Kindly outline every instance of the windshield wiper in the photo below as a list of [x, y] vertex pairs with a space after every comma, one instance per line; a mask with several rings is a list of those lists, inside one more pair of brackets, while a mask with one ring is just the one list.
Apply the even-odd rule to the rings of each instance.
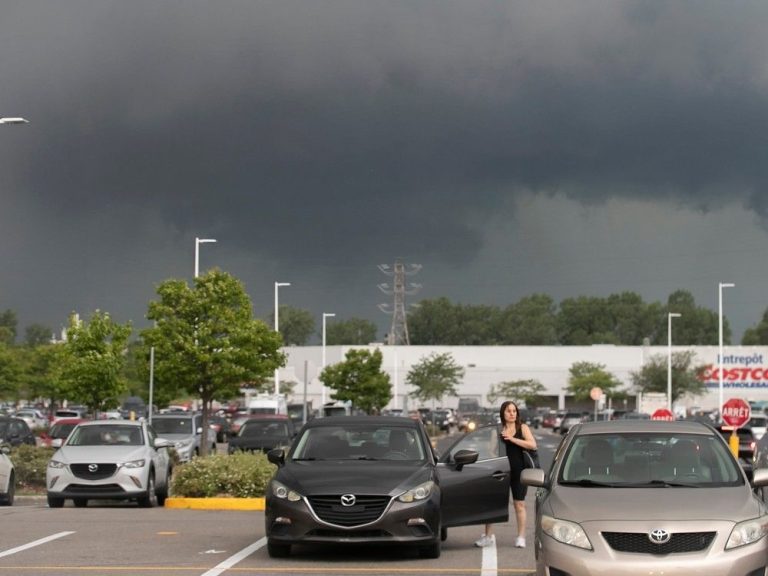
[[654, 487], [681, 487], [696, 488], [701, 487], [701, 484], [696, 483], [682, 482], [661, 480], [659, 479], [654, 479], [644, 484], [644, 485]]
[[589, 479], [581, 479], [574, 481], [562, 481], [561, 485], [577, 486], [594, 487], [614, 487], [621, 484], [620, 483], [610, 482], [602, 482]]
[[318, 459], [314, 457], [306, 457], [304, 458], [293, 458], [292, 461], [313, 461]]

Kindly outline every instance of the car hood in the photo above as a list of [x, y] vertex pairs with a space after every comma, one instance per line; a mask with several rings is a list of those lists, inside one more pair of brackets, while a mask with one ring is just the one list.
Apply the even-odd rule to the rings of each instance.
[[161, 438], [172, 441], [191, 440], [195, 439], [195, 435], [187, 434], [164, 434], [158, 433], [158, 437]]
[[129, 461], [148, 457], [146, 446], [64, 446], [55, 452], [52, 459], [70, 463], [75, 462], [105, 462], [116, 463]]
[[667, 487], [655, 488], [607, 488], [557, 486], [546, 503], [549, 510], [544, 512], [558, 518], [579, 522], [599, 520], [720, 520], [735, 521], [758, 517], [765, 510], [752, 495], [749, 489], [744, 487], [692, 488]]
[[394, 496], [419, 484], [433, 478], [432, 469], [424, 463], [398, 463], [391, 461], [366, 461], [362, 460], [350, 461], [328, 460], [330, 461], [289, 462], [277, 472], [276, 478], [305, 496], [348, 493], [377, 495], [384, 494]]

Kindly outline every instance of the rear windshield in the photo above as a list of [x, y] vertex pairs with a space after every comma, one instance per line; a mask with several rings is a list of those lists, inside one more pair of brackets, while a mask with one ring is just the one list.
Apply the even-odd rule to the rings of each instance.
[[193, 420], [189, 417], [179, 417], [177, 418], [171, 417], [169, 418], [155, 418], [152, 423], [152, 425], [158, 435], [167, 434], [186, 434], [188, 435], [193, 433]]
[[698, 435], [667, 433], [626, 433], [620, 434], [583, 435], [575, 438], [564, 457], [558, 479], [560, 483], [587, 487], [601, 485], [624, 487], [673, 486], [694, 486], [734, 485], [743, 484], [744, 480], [738, 464], [720, 438], [710, 435]]

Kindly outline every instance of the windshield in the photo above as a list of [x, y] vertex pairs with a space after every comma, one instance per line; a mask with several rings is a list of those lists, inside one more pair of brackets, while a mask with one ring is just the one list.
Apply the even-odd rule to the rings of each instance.
[[341, 459], [346, 460], [400, 460], [423, 461], [426, 457], [426, 450], [416, 428], [400, 427], [392, 425], [371, 425], [358, 424], [339, 426], [321, 426], [306, 429], [299, 439], [290, 457], [294, 460], [310, 459], [315, 460]]
[[65, 439], [69, 435], [76, 425], [77, 424], [71, 423], [65, 424], [54, 424], [51, 428], [49, 434], [50, 437], [56, 439]]
[[666, 433], [628, 433], [618, 434], [583, 435], [575, 438], [564, 457], [558, 479], [561, 484], [589, 485], [607, 485], [623, 487], [646, 487], [656, 485], [683, 485], [690, 486], [737, 485], [743, 483], [743, 477], [735, 460], [721, 440], [714, 436]]
[[288, 436], [288, 429], [286, 423], [282, 422], [273, 422], [247, 421], [240, 430], [239, 436], [246, 437], [269, 436]]
[[126, 445], [137, 446], [143, 444], [143, 437], [141, 428], [134, 426], [111, 425], [97, 426], [79, 426], [71, 434], [67, 443], [68, 446], [92, 446], [115, 445]]
[[176, 418], [155, 418], [152, 423], [152, 425], [158, 435], [166, 434], [184, 434], [189, 435], [193, 433], [192, 419], [188, 417], [180, 417]]

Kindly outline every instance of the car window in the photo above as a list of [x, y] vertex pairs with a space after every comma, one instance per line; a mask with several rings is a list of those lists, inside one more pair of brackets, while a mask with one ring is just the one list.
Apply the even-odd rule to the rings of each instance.
[[262, 436], [288, 436], [287, 423], [279, 422], [247, 421], [240, 430], [239, 436], [251, 437]]
[[737, 485], [743, 483], [743, 478], [736, 462], [723, 442], [715, 436], [665, 433], [624, 433], [620, 434], [582, 435], [575, 438], [568, 448], [559, 471], [558, 481], [563, 484], [589, 486], [606, 484], [624, 487], [641, 487], [656, 484], [709, 486], [716, 485]]
[[75, 428], [76, 424], [72, 423], [68, 423], [66, 424], [54, 424], [51, 428], [49, 434], [50, 438], [61, 439], [66, 439], [73, 429]]
[[141, 429], [135, 426], [78, 426], [71, 435], [67, 443], [68, 446], [98, 446], [121, 445], [143, 445], [143, 437]]
[[485, 427], [467, 434], [458, 441], [455, 445], [450, 448], [450, 460], [452, 460], [454, 454], [460, 450], [471, 450], [479, 452], [478, 461], [487, 460], [501, 456], [506, 457], [506, 452], [502, 448], [502, 443], [498, 433], [498, 427]]
[[192, 427], [192, 419], [188, 417], [182, 417], [172, 418], [157, 418], [153, 420], [153, 427], [158, 434], [190, 434], [193, 432]]
[[384, 425], [349, 424], [349, 425], [312, 427], [305, 430], [296, 443], [289, 457], [294, 460], [307, 459], [315, 460], [334, 459], [369, 460], [411, 460], [424, 461], [427, 453], [420, 434], [416, 428]]

